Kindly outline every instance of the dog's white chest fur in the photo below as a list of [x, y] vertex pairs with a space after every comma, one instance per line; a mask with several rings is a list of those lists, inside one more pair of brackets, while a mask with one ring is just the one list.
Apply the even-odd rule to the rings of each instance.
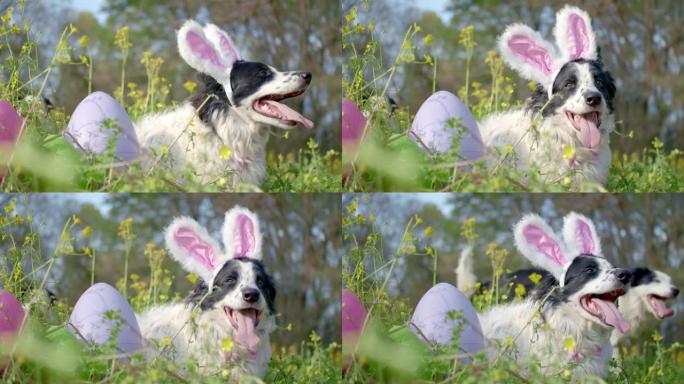
[[[569, 133], [565, 116], [559, 115], [554, 115], [544, 118], [538, 118], [534, 123], [532, 113], [521, 109], [492, 115], [480, 122], [480, 126], [483, 142], [487, 148], [496, 148], [503, 153], [505, 147], [509, 144], [514, 151], [508, 157], [510, 165], [521, 171], [525, 171], [531, 165], [539, 169], [543, 180], [550, 182], [562, 181], [565, 176], [570, 176], [574, 182], [588, 182], [606, 184], [610, 166], [611, 160], [608, 134], [604, 139], [597, 155], [586, 149]], [[564, 151], [568, 145], [575, 150], [575, 155], [569, 159], [564, 157]], [[488, 160], [491, 164], [501, 161], [501, 156], [490, 156]], [[615, 124], [611, 115], [604, 123], [606, 126]]]
[[[158, 154], [162, 145], [168, 148], [173, 170], [179, 170], [188, 165], [197, 174], [197, 181], [204, 184], [216, 182], [223, 177], [230, 181], [228, 185], [234, 187], [241, 183], [260, 185], [266, 174], [265, 146], [268, 139], [268, 128], [254, 122], [248, 123], [232, 112], [213, 118], [216, 129], [204, 124], [196, 115], [195, 109], [188, 103], [184, 103], [177, 109], [147, 116], [136, 123], [136, 131], [142, 148], [153, 149]], [[155, 161], [150, 155], [145, 161], [148, 168]]]
[[[231, 377], [236, 378], [245, 373], [261, 377], [265, 375], [266, 369], [271, 356], [269, 332], [257, 329], [261, 341], [257, 353], [251, 353], [235, 343], [230, 351], [224, 351], [224, 340], [233, 340], [234, 334], [233, 329], [227, 321], [225, 316], [221, 310], [198, 311], [198, 315], [191, 320], [191, 305], [184, 303], [173, 303], [150, 308], [137, 316], [143, 339], [147, 342], [153, 344], [163, 345], [163, 341], [167, 336], [173, 343], [165, 348], [176, 362], [192, 362], [198, 366], [202, 372], [208, 374], [220, 372], [224, 367], [231, 367]], [[156, 348], [150, 348], [148, 354], [156, 354], [161, 352]]]
[[[579, 375], [591, 374], [601, 377], [606, 377], [612, 350], [609, 342], [610, 332], [586, 320], [569, 310], [565, 311], [561, 308], [544, 311], [544, 320], [535, 315], [538, 304], [530, 301], [497, 306], [479, 316], [484, 336], [487, 341], [486, 353], [491, 359], [502, 353], [491, 341], [495, 340], [505, 345], [507, 337], [513, 341], [513, 348], [515, 359], [524, 364], [530, 356], [538, 360], [544, 373], [557, 373], [562, 368], [571, 364], [575, 366], [573, 373]], [[575, 341], [575, 347], [571, 351], [565, 350], [568, 337]]]

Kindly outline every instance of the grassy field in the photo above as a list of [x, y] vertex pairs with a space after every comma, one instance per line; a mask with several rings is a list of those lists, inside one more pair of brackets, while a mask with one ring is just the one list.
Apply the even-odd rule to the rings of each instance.
[[[614, 149], [610, 175], [606, 186], [590, 184], [580, 185], [572, 184], [572, 174], [564, 175], [553, 182], [546, 182], [540, 179], [538, 170], [533, 168], [522, 173], [503, 164], [510, 151], [502, 150], [500, 165], [492, 169], [481, 162], [468, 164], [458, 152], [461, 134], [455, 135], [453, 149], [446, 153], [425, 153], [409, 140], [408, 135], [415, 112], [404, 106], [391, 113], [388, 106], [378, 100], [384, 100], [402, 70], [417, 66], [427, 66], [432, 68], [432, 91], [437, 91], [437, 59], [429, 53], [434, 42], [434, 37], [423, 32], [420, 25], [414, 24], [407, 29], [397, 52], [392, 52], [393, 61], [385, 61], [382, 41], [376, 32], [373, 21], [363, 22], [360, 16], [367, 6], [355, 7], [346, 15], [343, 30], [343, 53], [345, 60], [343, 71], [343, 94], [368, 114], [368, 127], [357, 153], [344, 154], [351, 166], [343, 189], [350, 191], [367, 192], [391, 190], [396, 191], [540, 191], [554, 192], [577, 191], [638, 192], [653, 191], [680, 191], [684, 189], [684, 153], [679, 149], [666, 150], [661, 140], [655, 139], [639, 153], [621, 153]], [[522, 100], [513, 100], [514, 87], [512, 78], [496, 51], [490, 49], [484, 57], [474, 57], [474, 48], [478, 45], [471, 26], [460, 31], [458, 48], [464, 52], [465, 60], [458, 69], [466, 72], [466, 82], [447, 90], [457, 95], [468, 104], [477, 121], [490, 114], [522, 105]], [[468, 75], [472, 68], [479, 65], [486, 66], [491, 74], [491, 82], [487, 84], [469, 80]], [[569, 159], [574, 156], [574, 148], [565, 148], [564, 155]], [[617, 132], [613, 134], [631, 138], [632, 132]], [[467, 164], [473, 168], [469, 171], [459, 171], [458, 168]], [[452, 121], [453, 127], [459, 128], [458, 121]]]
[[[91, 283], [95, 281], [95, 260], [97, 251], [90, 241], [93, 229], [83, 225], [78, 217], [73, 216], [68, 219], [61, 230], [58, 243], [52, 252], [44, 251], [38, 224], [33, 222], [32, 214], [17, 214], [14, 200], [0, 211], [0, 237], [3, 241], [4, 260], [0, 265], [0, 284], [26, 306], [27, 320], [16, 344], [0, 352], [0, 376], [3, 382], [24, 383], [57, 382], [71, 383], [81, 382], [154, 383], [226, 382], [230, 367], [225, 367], [214, 375], [205, 376], [197, 372], [197, 366], [191, 362], [179, 364], [161, 355], [153, 360], [147, 360], [141, 355], [133, 355], [129, 363], [121, 363], [115, 340], [105, 345], [85, 348], [67, 334], [66, 325], [73, 308], [58, 296], [56, 303], [50, 304], [44, 290], [45, 285], [65, 259], [82, 257], [92, 260]], [[273, 356], [263, 382], [276, 383], [314, 382], [323, 383], [339, 381], [341, 362], [341, 345], [335, 342], [325, 344], [316, 333], [310, 333], [308, 338], [297, 345], [279, 345], [272, 343]], [[120, 292], [126, 292], [129, 302], [136, 312], [152, 305], [180, 299], [186, 294], [172, 290], [172, 276], [168, 269], [169, 260], [163, 247], [150, 242], [144, 249], [127, 249], [126, 257], [143, 253], [150, 266], [149, 275], [126, 274], [120, 277], [116, 285]], [[118, 231], [122, 244], [128, 244], [132, 235], [130, 220], [119, 224]], [[287, 331], [293, 326], [280, 324], [274, 335]], [[243, 382], [262, 382], [251, 378]]]
[[[349, 367], [347, 378], [349, 382], [504, 383], [563, 383], [571, 381], [591, 383], [674, 383], [684, 381], [684, 346], [679, 342], [666, 343], [656, 330], [622, 349], [621, 370], [614, 362], [609, 377], [604, 380], [594, 377], [573, 378], [569, 367], [559, 367], [554, 375], [542, 375], [538, 362], [530, 360], [523, 364], [517, 362], [507, 354], [502, 354], [492, 361], [486, 360], [483, 354], [474, 355], [472, 363], [460, 363], [459, 358], [464, 357], [457, 342], [430, 351], [417, 339], [408, 337], [401, 331], [406, 329], [416, 304], [393, 293], [390, 287], [404, 284], [397, 277], [397, 269], [406, 269], [410, 258], [432, 258], [432, 284], [436, 283], [439, 260], [439, 249], [432, 247], [432, 230], [430, 224], [414, 214], [401, 230], [401, 239], [398, 244], [387, 244], [378, 229], [373, 213], [363, 213], [357, 209], [360, 200], [354, 200], [347, 207], [343, 221], [345, 241], [348, 245], [343, 262], [343, 286], [353, 292], [360, 298], [370, 315], [362, 342], [354, 349], [344, 346], [345, 353], [356, 353], [348, 361]], [[497, 281], [496, 276], [507, 271], [505, 261], [509, 251], [492, 242], [486, 252], [492, 263], [492, 281]], [[495, 289], [475, 298], [472, 304], [480, 311], [497, 303], [503, 296]], [[477, 223], [474, 219], [463, 222], [460, 232], [463, 243], [473, 242], [476, 236]], [[574, 340], [567, 340], [567, 348], [572, 351]]]
[[[90, 56], [76, 54], [89, 44], [87, 36], [70, 25], [64, 30], [46, 67], [40, 67], [38, 59], [38, 44], [33, 39], [28, 25], [23, 27], [12, 23], [13, 12], [22, 12], [10, 7], [0, 22], [0, 72], [2, 76], [0, 83], [0, 99], [12, 104], [24, 119], [20, 142], [17, 147], [0, 154], [0, 158], [10, 166], [0, 185], [0, 190], [20, 192], [25, 191], [101, 191], [118, 192], [135, 191], [139, 192], [154, 191], [226, 191], [232, 176], [228, 173], [210, 186], [196, 182], [191, 168], [173, 172], [169, 164], [168, 151], [160, 153], [156, 166], [143, 170], [140, 164], [135, 162], [122, 170], [112, 148], [99, 155], [81, 155], [63, 138], [70, 116], [68, 111], [58, 108], [48, 112], [41, 100], [49, 80], [59, 74], [59, 69], [68, 66], [83, 66], [88, 69], [89, 77], [87, 81], [88, 93], [98, 89], [92, 89], [93, 70]], [[244, 185], [235, 188], [239, 191], [296, 192], [327, 192], [339, 190], [341, 174], [340, 153], [335, 150], [324, 152], [312, 138], [305, 148], [294, 149], [289, 153], [267, 152], [268, 173], [262, 186]], [[170, 86], [162, 71], [163, 59], [148, 51], [140, 58], [128, 56], [131, 43], [127, 27], [122, 27], [110, 44], [121, 52], [122, 61], [120, 75], [121, 85], [111, 93], [122, 105], [133, 121], [144, 115], [173, 107], [178, 103], [169, 100]], [[146, 70], [147, 80], [145, 84], [130, 82], [126, 76], [126, 70], [132, 60], [139, 60]], [[185, 85], [188, 97], [198, 85], [189, 80]], [[288, 140], [288, 133], [277, 133], [277, 140]], [[230, 156], [230, 148], [224, 148], [217, 156]]]

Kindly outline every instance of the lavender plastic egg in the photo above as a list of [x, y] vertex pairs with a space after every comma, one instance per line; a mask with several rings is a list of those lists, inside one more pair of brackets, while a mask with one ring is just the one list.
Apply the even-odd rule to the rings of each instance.
[[[106, 150], [113, 135], [117, 135], [115, 151], [116, 157], [122, 160], [131, 160], [140, 156], [141, 151], [133, 125], [128, 115], [123, 108], [114, 98], [103, 92], [94, 92], [81, 101], [74, 111], [68, 125], [65, 136], [72, 144], [75, 140], [78, 144], [73, 144], [76, 148], [99, 154]], [[105, 121], [111, 121], [112, 125], [108, 129]]]
[[[444, 153], [451, 149], [453, 142], [453, 138], [458, 132], [457, 128], [450, 127], [448, 122], [453, 119], [459, 119], [459, 123], [465, 130], [460, 142], [460, 155], [469, 161], [477, 161], [483, 156], [484, 150], [480, 133], [476, 122], [469, 110], [455, 95], [446, 91], [438, 91], [427, 99], [421, 106], [415, 116], [409, 136], [421, 149], [426, 147], [435, 152]], [[416, 140], [416, 136], [421, 140]]]
[[0, 100], [0, 146], [8, 145], [11, 146], [16, 142], [21, 128], [22, 120], [17, 111], [13, 108], [11, 104], [4, 100]]
[[20, 302], [9, 292], [4, 290], [0, 290], [0, 342], [4, 344], [5, 342], [9, 343], [13, 343], [18, 334], [25, 316], [25, 312]]
[[426, 292], [417, 305], [409, 329], [421, 339], [439, 344], [446, 345], [452, 342], [454, 328], [458, 325], [459, 320], [449, 318], [449, 312], [460, 313], [460, 317], [463, 321], [463, 328], [460, 335], [460, 347], [463, 352], [470, 354], [476, 354], [484, 348], [484, 341], [480, 324], [475, 310], [467, 297], [452, 285], [445, 283], [439, 283]]
[[97, 283], [85, 291], [77, 302], [70, 317], [68, 329], [79, 341], [86, 341], [102, 345], [107, 343], [112, 336], [112, 331], [117, 329], [117, 319], [107, 318], [109, 312], [116, 312], [118, 317], [121, 321], [120, 332], [117, 344], [119, 350], [128, 353], [136, 353], [142, 346], [142, 339], [138, 323], [134, 313], [126, 299], [113, 287], [104, 283]]

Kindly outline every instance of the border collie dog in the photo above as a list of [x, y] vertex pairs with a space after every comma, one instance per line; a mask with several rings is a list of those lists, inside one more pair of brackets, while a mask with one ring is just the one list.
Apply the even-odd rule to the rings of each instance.
[[[479, 316], [485, 340], [500, 342], [503, 346], [507, 339], [513, 342], [513, 357], [523, 363], [531, 356], [540, 362], [542, 371], [550, 374], [565, 366], [573, 367], [575, 374], [588, 374], [603, 377], [607, 374], [611, 356], [610, 335], [614, 327], [624, 332], [629, 331], [629, 324], [617, 310], [616, 300], [626, 292], [630, 277], [629, 271], [616, 268], [602, 256], [600, 245], [593, 223], [586, 217], [572, 213], [565, 218], [564, 231], [572, 237], [572, 241], [568, 243], [561, 242], [546, 222], [537, 215], [527, 215], [514, 227], [515, 243], [519, 251], [535, 265], [547, 271], [551, 277], [532, 295], [521, 302], [503, 304], [489, 309]], [[488, 342], [487, 354], [491, 357], [496, 356], [502, 352]], [[575, 341], [575, 347], [571, 350], [566, 349], [568, 337]]]
[[[630, 335], [638, 333], [648, 322], [649, 314], [660, 320], [673, 316], [675, 313], [673, 309], [667, 306], [666, 301], [675, 299], [679, 293], [679, 289], [674, 285], [670, 276], [663, 272], [643, 267], [638, 267], [630, 270], [631, 276], [629, 288], [625, 294], [618, 298], [617, 306], [620, 313], [630, 326], [628, 332], [623, 332], [618, 328], [613, 330], [610, 340], [614, 358], [619, 358], [619, 351], [618, 346], [621, 340]], [[540, 295], [539, 290], [547, 289], [554, 282], [554, 277], [547, 271], [537, 268], [516, 270], [500, 277], [498, 285], [503, 292], [508, 292], [505, 300], [512, 301], [516, 296], [516, 288], [520, 285], [525, 287], [523, 297]], [[457, 270], [458, 289], [468, 295], [472, 294], [477, 282], [472, 267], [472, 248], [467, 248], [462, 253]], [[490, 290], [492, 285], [491, 281], [479, 283], [478, 292]], [[536, 273], [540, 279], [535, 283], [529, 277]]]
[[204, 27], [190, 19], [180, 29], [177, 36], [178, 46], [181, 56], [191, 67], [199, 72], [203, 85], [197, 93], [174, 110], [148, 116], [136, 123], [136, 131], [142, 147], [152, 150], [158, 156], [163, 146], [168, 147], [174, 169], [179, 169], [185, 165], [190, 165], [202, 183], [214, 183], [224, 177], [232, 181], [232, 187], [242, 183], [260, 185], [266, 173], [265, 149], [271, 126], [288, 130], [299, 124], [311, 130], [315, 124], [280, 101], [302, 95], [312, 80], [312, 73], [300, 71], [281, 72], [263, 63], [243, 61], [234, 43], [227, 33], [210, 23]]
[[175, 219], [166, 231], [165, 238], [167, 247], [172, 257], [180, 263], [185, 270], [199, 276], [202, 280], [185, 302], [172, 303], [151, 308], [137, 316], [144, 340], [153, 340], [159, 345], [167, 336], [172, 342], [172, 347], [165, 351], [178, 361], [194, 360], [204, 373], [217, 373], [228, 364], [233, 379], [246, 374], [263, 377], [271, 355], [269, 335], [275, 328], [275, 314], [274, 301], [276, 294], [274, 284], [261, 261], [262, 239], [257, 217], [250, 211], [241, 207], [235, 207], [228, 211], [221, 231], [225, 250], [193, 219], [185, 217]]
[[615, 82], [610, 73], [604, 69], [589, 16], [585, 11], [573, 6], [566, 6], [557, 13], [554, 31], [557, 47], [542, 38], [540, 34], [524, 24], [509, 25], [499, 40], [499, 49], [505, 62], [524, 78], [538, 83], [536, 90], [528, 100], [524, 108], [493, 115], [479, 123], [484, 146], [501, 150], [510, 145], [513, 150], [511, 163], [522, 171], [532, 165], [540, 170], [542, 179], [549, 181], [558, 181], [569, 175], [575, 183], [585, 182], [606, 184], [611, 158], [608, 135], [615, 129], [613, 102], [616, 92]]

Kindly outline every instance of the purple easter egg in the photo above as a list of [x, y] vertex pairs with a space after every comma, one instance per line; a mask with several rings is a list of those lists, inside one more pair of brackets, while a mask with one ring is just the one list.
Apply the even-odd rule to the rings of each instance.
[[117, 319], [107, 319], [107, 312], [118, 312], [118, 318], [121, 322], [119, 338], [117, 344], [119, 350], [128, 353], [135, 353], [142, 348], [142, 339], [138, 323], [134, 313], [126, 299], [113, 287], [104, 283], [97, 283], [86, 290], [78, 300], [70, 317], [68, 329], [79, 341], [86, 341], [102, 345], [109, 341], [113, 330], [117, 328]]
[[14, 145], [19, 135], [22, 123], [22, 120], [17, 111], [13, 108], [11, 104], [6, 101], [0, 100], [0, 146], [5, 145]]
[[360, 300], [355, 294], [348, 290], [343, 290], [342, 295], [342, 333], [343, 337], [346, 335], [358, 335], [361, 331], [366, 320], [367, 312]]
[[460, 347], [463, 352], [470, 354], [476, 354], [484, 348], [484, 341], [480, 324], [477, 314], [467, 297], [452, 285], [445, 283], [439, 283], [426, 292], [417, 305], [412, 318], [410, 329], [419, 339], [442, 345], [446, 345], [452, 342], [454, 328], [459, 324], [459, 320], [448, 318], [450, 312], [460, 312], [460, 317], [463, 321], [463, 328], [460, 335]]
[[[476, 122], [469, 110], [454, 94], [444, 91], [438, 91], [427, 99], [421, 106], [415, 116], [409, 136], [421, 149], [426, 147], [435, 152], [444, 153], [451, 149], [453, 142], [453, 138], [457, 133], [459, 129], [450, 127], [447, 122], [452, 119], [459, 119], [460, 124], [465, 130], [460, 143], [460, 155], [465, 159], [471, 161], [477, 161], [483, 156], [484, 152], [481, 136]], [[415, 136], [421, 138], [419, 142]]]
[[6, 341], [11, 342], [15, 339], [21, 327], [25, 314], [23, 307], [19, 301], [10, 293], [4, 290], [0, 290], [0, 341]]
[[[74, 111], [69, 122], [65, 136], [71, 143], [78, 142], [74, 144], [76, 148], [99, 154], [107, 149], [110, 139], [113, 135], [117, 134], [115, 153], [117, 158], [124, 160], [132, 160], [140, 156], [141, 151], [133, 125], [128, 115], [123, 108], [114, 98], [103, 92], [94, 92], [81, 101]], [[108, 128], [104, 126], [105, 120], [111, 120], [113, 125]]]

